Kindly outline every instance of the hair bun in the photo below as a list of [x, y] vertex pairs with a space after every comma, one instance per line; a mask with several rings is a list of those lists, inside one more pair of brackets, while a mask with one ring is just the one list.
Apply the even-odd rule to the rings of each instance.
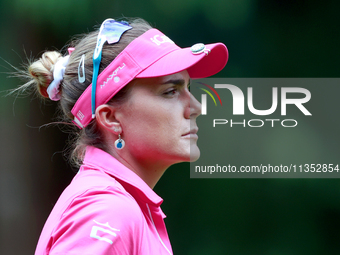
[[53, 80], [53, 74], [54, 66], [60, 57], [62, 57], [61, 53], [60, 53], [56, 51], [49, 51], [44, 53], [40, 59], [34, 62], [29, 66], [28, 70], [31, 77], [33, 78], [39, 92], [43, 97], [48, 98], [47, 89], [50, 84]]

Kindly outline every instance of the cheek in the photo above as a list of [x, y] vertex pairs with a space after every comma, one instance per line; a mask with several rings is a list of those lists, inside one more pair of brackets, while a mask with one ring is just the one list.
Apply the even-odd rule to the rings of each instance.
[[174, 114], [174, 109], [161, 107], [158, 105], [145, 104], [141, 105], [136, 104], [130, 108], [131, 112], [124, 128], [124, 135], [126, 142], [130, 145], [132, 149], [139, 152], [144, 150], [153, 151], [168, 149], [175, 145], [176, 140], [180, 138], [183, 127], [183, 118], [180, 118], [180, 113]]

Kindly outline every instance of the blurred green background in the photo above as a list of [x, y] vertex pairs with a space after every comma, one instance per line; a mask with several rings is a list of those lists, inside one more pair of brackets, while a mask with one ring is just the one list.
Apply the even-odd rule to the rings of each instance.
[[[110, 1], [106, 0], [0, 0], [0, 58], [0, 77], [1, 91], [11, 89], [21, 84], [19, 80], [9, 77], [8, 72], [14, 71], [9, 64], [18, 67], [28, 58], [37, 57], [46, 49], [61, 49], [74, 35], [90, 31], [108, 17], [142, 17], [166, 34], [180, 46], [185, 47], [198, 42], [208, 43], [220, 41], [226, 44], [231, 54], [226, 68], [216, 77], [338, 77], [340, 73], [338, 62], [340, 56], [339, 1], [275, 0], [194, 0], [175, 0], [169, 1], [143, 0]], [[154, 189], [165, 200], [162, 207], [167, 216], [166, 222], [174, 254], [214, 254], [250, 254], [278, 255], [311, 254], [340, 254], [340, 179], [189, 179], [189, 164], [180, 164], [169, 169]], [[38, 128], [51, 122], [55, 116], [56, 105], [52, 102], [41, 103], [39, 99], [32, 97], [17, 98], [2, 92], [0, 102], [0, 254], [7, 255], [33, 254], [42, 227], [59, 195], [73, 177], [75, 170], [70, 168], [63, 155], [68, 135], [61, 132], [58, 127]], [[335, 127], [340, 125], [335, 112], [331, 117]], [[233, 151], [232, 144], [225, 151]]]

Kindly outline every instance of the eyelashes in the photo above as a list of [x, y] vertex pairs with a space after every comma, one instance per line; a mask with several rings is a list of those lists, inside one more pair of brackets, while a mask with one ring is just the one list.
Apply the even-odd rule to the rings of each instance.
[[174, 94], [178, 93], [178, 89], [176, 88], [171, 88], [171, 89], [165, 92], [164, 91], [164, 95], [171, 96], [176, 95]]
[[[184, 86], [182, 85], [176, 85], [172, 87], [165, 91], [163, 94], [167, 96], [173, 96], [180, 92], [180, 90], [184, 88]], [[190, 88], [191, 80], [189, 80], [187, 87], [187, 88], [190, 93]]]

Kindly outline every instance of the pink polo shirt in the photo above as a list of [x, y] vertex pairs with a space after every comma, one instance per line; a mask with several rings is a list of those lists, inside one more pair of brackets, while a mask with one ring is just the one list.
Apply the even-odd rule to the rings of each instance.
[[83, 164], [69, 186], [63, 192], [46, 222], [40, 237], [35, 254], [39, 255], [52, 254], [93, 255], [112, 254], [127, 255], [142, 254], [153, 255], [172, 254], [172, 250], [164, 222], [165, 216], [160, 207], [163, 200], [138, 176], [132, 171], [123, 165], [113, 157], [102, 150], [88, 146]]

